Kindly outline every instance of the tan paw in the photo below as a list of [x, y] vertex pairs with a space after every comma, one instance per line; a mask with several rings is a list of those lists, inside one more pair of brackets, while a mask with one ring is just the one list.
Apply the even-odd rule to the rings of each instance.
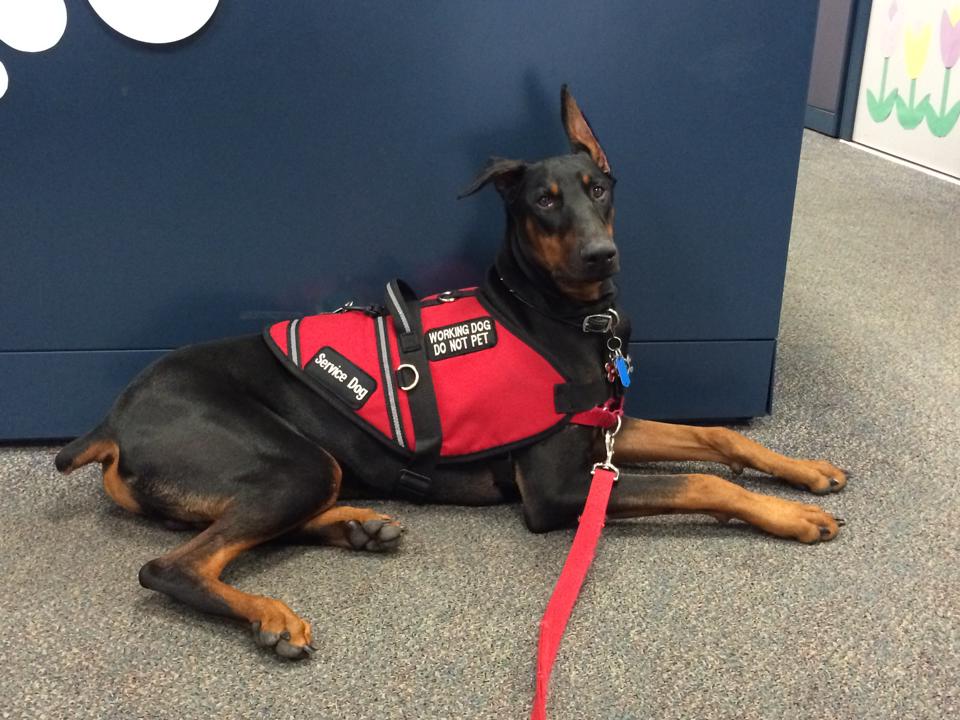
[[844, 521], [819, 507], [773, 497], [764, 496], [758, 507], [750, 512], [744, 519], [769, 533], [781, 537], [794, 539], [808, 544], [835, 539]]
[[262, 598], [258, 608], [259, 617], [252, 622], [251, 626], [256, 644], [265, 647], [271, 647], [280, 656], [291, 659], [299, 659], [311, 656], [317, 648], [311, 642], [311, 625], [299, 617], [282, 602], [268, 598]]
[[393, 517], [369, 509], [346, 506], [335, 506], [310, 521], [296, 531], [295, 537], [310, 542], [320, 542], [349, 549], [375, 551], [391, 550], [398, 547], [405, 527]]
[[849, 474], [825, 460], [806, 460], [792, 459], [782, 468], [778, 468], [776, 475], [795, 487], [803, 489], [819, 495], [824, 495], [842, 490], [848, 482]]

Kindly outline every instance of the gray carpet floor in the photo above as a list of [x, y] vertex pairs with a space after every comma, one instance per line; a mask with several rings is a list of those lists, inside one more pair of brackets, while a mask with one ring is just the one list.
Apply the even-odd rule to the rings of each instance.
[[[849, 521], [835, 542], [810, 547], [761, 535], [743, 525], [723, 527], [706, 517], [676, 517], [610, 524], [561, 649], [551, 688], [550, 717], [559, 719], [736, 718], [942, 718], [958, 716], [960, 585], [960, 504], [957, 493], [960, 386], [960, 187], [914, 172], [809, 132], [805, 138], [782, 322], [775, 414], [744, 428], [749, 436], [791, 455], [828, 458], [855, 473], [844, 493], [815, 500]], [[537, 624], [572, 538], [568, 531], [533, 537], [524, 530], [516, 508], [472, 509], [386, 505], [409, 526], [402, 550], [389, 556], [354, 554], [331, 548], [267, 548], [248, 554], [228, 570], [227, 579], [243, 589], [279, 597], [312, 621], [322, 648], [312, 662], [288, 663], [254, 647], [246, 631], [228, 622], [199, 615], [137, 585], [138, 567], [185, 537], [126, 514], [107, 501], [91, 468], [62, 479], [52, 468], [53, 448], [0, 448], [0, 604], [7, 630], [0, 634], [0, 718], [491, 718], [528, 718]], [[751, 488], [808, 501], [801, 493], [749, 474], [739, 481]]]

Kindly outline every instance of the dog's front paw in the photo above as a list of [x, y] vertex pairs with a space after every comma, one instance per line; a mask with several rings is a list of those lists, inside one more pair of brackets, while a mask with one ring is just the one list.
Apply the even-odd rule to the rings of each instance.
[[826, 460], [805, 460], [793, 459], [776, 474], [795, 487], [800, 488], [819, 495], [823, 495], [842, 490], [846, 485], [850, 476], [848, 472], [841, 470]]
[[793, 539], [808, 544], [832, 540], [836, 537], [845, 521], [818, 507], [773, 497], [761, 496], [758, 501], [758, 507], [743, 519], [778, 537]]

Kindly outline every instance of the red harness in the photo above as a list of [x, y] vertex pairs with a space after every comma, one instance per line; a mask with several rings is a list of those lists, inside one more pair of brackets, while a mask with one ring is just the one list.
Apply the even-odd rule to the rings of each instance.
[[[502, 322], [471, 290], [431, 296], [420, 301], [422, 333], [442, 434], [440, 460], [480, 458], [532, 443], [564, 427], [568, 422], [605, 427], [615, 422], [616, 406], [603, 406], [575, 414], [558, 409], [558, 388], [570, 382], [550, 359]], [[364, 308], [310, 316], [274, 324], [263, 333], [269, 345], [296, 376], [394, 449], [413, 452], [416, 448], [416, 435], [407, 391], [422, 381], [414, 368], [401, 362], [396, 330], [389, 317]]]

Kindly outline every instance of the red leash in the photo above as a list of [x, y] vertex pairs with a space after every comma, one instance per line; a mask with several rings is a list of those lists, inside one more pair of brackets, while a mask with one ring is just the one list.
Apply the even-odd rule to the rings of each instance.
[[536, 675], [536, 688], [531, 720], [546, 720], [546, 703], [549, 680], [561, 639], [587, 573], [594, 557], [597, 543], [604, 525], [609, 498], [614, 483], [619, 476], [619, 470], [612, 464], [614, 436], [620, 427], [620, 420], [618, 416], [615, 430], [606, 430], [605, 436], [607, 460], [594, 466], [590, 489], [571, 548], [541, 622]]

